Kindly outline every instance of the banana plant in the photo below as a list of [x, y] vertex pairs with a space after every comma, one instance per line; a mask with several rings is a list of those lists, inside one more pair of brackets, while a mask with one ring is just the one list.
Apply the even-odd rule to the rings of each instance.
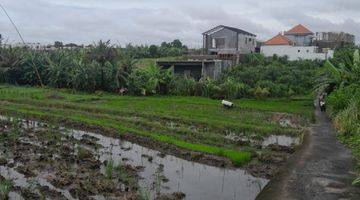
[[117, 63], [117, 75], [116, 73], [117, 85], [118, 89], [124, 88], [128, 87], [129, 78], [131, 73], [134, 71], [134, 67], [138, 60], [133, 57], [130, 53], [119, 50], [118, 49], [118, 54], [120, 59]]
[[360, 186], [360, 177], [357, 178], [351, 183], [356, 186]]
[[3, 77], [4, 81], [7, 81], [11, 83], [18, 83], [21, 78], [21, 68], [25, 57], [24, 52], [21, 48], [14, 48], [11, 47], [7, 48], [0, 48], [0, 73]]
[[318, 80], [318, 84], [316, 86], [316, 90], [321, 92], [325, 91], [330, 92], [337, 88], [341, 88], [347, 85], [354, 83], [358, 83], [360, 79], [360, 58], [359, 51], [358, 49], [354, 51], [353, 59], [350, 63], [349, 59], [346, 60], [338, 66], [333, 65], [329, 60], [325, 61], [324, 67]]

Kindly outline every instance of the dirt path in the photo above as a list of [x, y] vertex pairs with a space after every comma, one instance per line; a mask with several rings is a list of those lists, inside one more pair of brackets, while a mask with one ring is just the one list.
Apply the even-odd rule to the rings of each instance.
[[311, 131], [305, 136], [304, 145], [289, 161], [282, 172], [272, 180], [258, 196], [256, 200], [268, 200], [272, 199], [281, 200], [301, 199], [308, 200], [315, 200], [360, 199], [360, 187], [351, 186], [351, 182], [354, 177], [352, 169], [355, 163], [350, 151], [336, 139], [335, 132], [332, 128], [331, 123], [325, 114], [318, 109], [315, 111], [317, 123], [311, 127]]

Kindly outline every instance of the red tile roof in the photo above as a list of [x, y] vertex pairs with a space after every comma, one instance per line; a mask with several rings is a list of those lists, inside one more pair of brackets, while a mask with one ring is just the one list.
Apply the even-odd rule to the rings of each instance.
[[300, 24], [296, 26], [289, 30], [290, 31], [285, 32], [285, 34], [294, 35], [292, 34], [299, 35], [311, 35], [314, 33], [312, 32], [307, 28], [301, 24]]
[[279, 34], [269, 40], [265, 42], [265, 45], [291, 45], [293, 44], [291, 40], [290, 40], [285, 36], [281, 34]]

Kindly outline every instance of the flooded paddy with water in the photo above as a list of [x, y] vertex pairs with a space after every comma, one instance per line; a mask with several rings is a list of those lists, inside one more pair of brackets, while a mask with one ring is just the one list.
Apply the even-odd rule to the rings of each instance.
[[33, 121], [11, 119], [2, 116], [0, 132], [2, 142], [0, 146], [1, 155], [0, 164], [1, 184], [5, 184], [10, 180], [9, 189], [6, 194], [11, 199], [37, 199], [41, 198], [50, 199], [240, 199], [249, 200], [254, 199], [269, 180], [265, 178], [256, 177], [242, 169], [215, 167], [186, 160], [138, 145], [118, 138], [110, 137], [96, 133], [53, 126]]

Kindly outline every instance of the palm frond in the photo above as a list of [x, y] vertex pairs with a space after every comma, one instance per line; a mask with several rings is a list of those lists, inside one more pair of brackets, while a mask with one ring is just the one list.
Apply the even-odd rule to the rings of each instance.
[[324, 65], [325, 70], [327, 70], [332, 76], [332, 77], [338, 81], [342, 80], [341, 79], [341, 71], [337, 68], [328, 60], [327, 60]]
[[359, 49], [356, 49], [354, 53], [353, 60], [354, 67], [355, 66], [360, 67], [360, 58]]

